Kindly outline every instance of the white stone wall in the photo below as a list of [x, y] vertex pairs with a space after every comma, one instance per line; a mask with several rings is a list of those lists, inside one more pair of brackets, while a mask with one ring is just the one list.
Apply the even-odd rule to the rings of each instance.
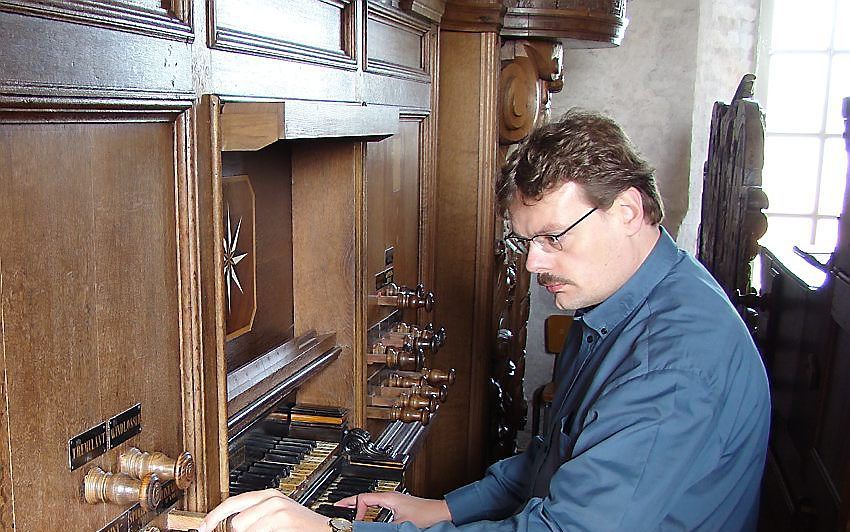
[[[742, 75], [755, 70], [759, 0], [630, 0], [626, 13], [630, 21], [623, 43], [619, 48], [583, 50], [565, 47], [564, 62], [565, 87], [552, 101], [553, 120], [573, 106], [604, 112], [619, 122], [644, 156], [656, 169], [656, 176], [665, 206], [665, 226], [682, 247], [691, 251], [695, 249], [701, 207], [702, 170], [706, 155], [712, 106], [715, 100], [730, 101]], [[528, 335], [525, 391], [529, 402], [534, 389], [551, 378], [553, 356], [543, 353], [543, 319], [554, 311], [548, 294], [534, 283]]]

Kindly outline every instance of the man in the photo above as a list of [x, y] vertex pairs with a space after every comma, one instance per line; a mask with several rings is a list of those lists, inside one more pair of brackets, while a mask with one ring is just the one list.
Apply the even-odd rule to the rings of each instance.
[[[356, 532], [391, 530], [406, 532], [430, 526], [432, 531], [625, 530], [754, 530], [769, 426], [769, 395], [765, 372], [749, 334], [721, 289], [702, 266], [678, 247], [661, 226], [662, 210], [652, 171], [614, 121], [596, 114], [571, 111], [560, 121], [537, 129], [511, 156], [498, 183], [498, 199], [513, 227], [507, 243], [528, 253], [526, 267], [553, 296], [558, 307], [577, 311], [569, 337], [555, 367], [556, 390], [550, 425], [525, 452], [493, 465], [482, 480], [449, 493], [444, 500], [426, 500], [396, 493], [365, 494], [339, 502], [363, 515], [367, 506], [382, 506], [395, 510], [394, 524], [355, 523]], [[239, 511], [233, 522], [237, 530], [334, 530], [327, 521], [270, 490], [231, 498], [209, 515], [210, 524]]]

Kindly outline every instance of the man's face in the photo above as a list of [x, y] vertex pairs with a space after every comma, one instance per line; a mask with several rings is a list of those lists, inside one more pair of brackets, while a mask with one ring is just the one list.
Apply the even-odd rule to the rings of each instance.
[[[538, 281], [555, 297], [555, 303], [560, 309], [571, 310], [588, 307], [602, 302], [623, 285], [633, 272], [628, 260], [622, 255], [628, 244], [628, 231], [618, 214], [615, 202], [611, 209], [598, 209], [558, 239], [562, 247], [560, 251], [547, 252], [535, 243], [529, 244], [526, 266], [529, 272], [538, 274]], [[515, 196], [509, 208], [509, 214], [513, 232], [519, 236], [530, 237], [540, 234], [558, 234], [581, 218], [593, 207], [584, 196], [580, 186], [573, 183], [567, 183], [547, 193], [538, 201], [528, 201], [526, 205], [519, 196]]]

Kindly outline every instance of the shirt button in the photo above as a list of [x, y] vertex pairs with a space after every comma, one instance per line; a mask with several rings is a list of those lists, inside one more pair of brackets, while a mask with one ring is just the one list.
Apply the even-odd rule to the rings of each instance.
[[588, 343], [592, 343], [593, 341], [593, 336], [589, 335], [587, 337], [587, 341]]
[[600, 331], [600, 332], [602, 335], [606, 335], [608, 332], [607, 328], [602, 328]]

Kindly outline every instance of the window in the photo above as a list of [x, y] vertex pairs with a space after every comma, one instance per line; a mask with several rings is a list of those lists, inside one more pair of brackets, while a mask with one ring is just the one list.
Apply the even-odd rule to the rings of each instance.
[[847, 160], [842, 133], [841, 100], [850, 94], [850, 0], [810, 0], [806, 2], [787, 0], [764, 0], [762, 5], [760, 66], [757, 93], [766, 115], [765, 163], [763, 173], [763, 185], [771, 204], [767, 212], [769, 228], [761, 243], [777, 250], [797, 245], [829, 251], [834, 248], [837, 238], [838, 217], [843, 203], [847, 166]]

